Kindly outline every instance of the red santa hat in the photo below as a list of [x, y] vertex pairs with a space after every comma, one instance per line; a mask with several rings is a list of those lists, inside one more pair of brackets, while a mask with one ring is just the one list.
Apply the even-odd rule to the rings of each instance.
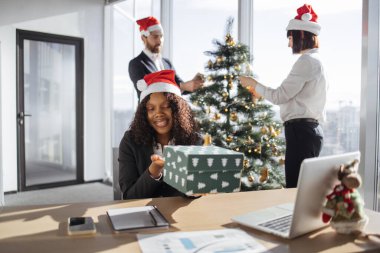
[[163, 29], [160, 23], [155, 17], [151, 16], [135, 21], [140, 26], [139, 29], [141, 34], [145, 36], [149, 36], [150, 32], [155, 31], [159, 31], [162, 33], [163, 33]]
[[298, 14], [294, 19], [290, 20], [286, 30], [301, 30], [310, 32], [316, 35], [319, 35], [321, 28], [321, 27], [317, 22], [318, 17], [316, 13], [314, 11], [311, 5], [306, 4], [296, 10]]
[[167, 92], [175, 94], [181, 97], [181, 91], [179, 86], [175, 80], [175, 70], [164, 70], [145, 75], [143, 79], [139, 80], [137, 83], [137, 88], [141, 91], [140, 98], [140, 102], [148, 95], [152, 93], [161, 92]]

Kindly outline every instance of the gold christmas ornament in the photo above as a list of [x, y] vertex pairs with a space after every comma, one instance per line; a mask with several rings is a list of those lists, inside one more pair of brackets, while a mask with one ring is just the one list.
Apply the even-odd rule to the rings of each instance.
[[226, 139], [227, 144], [228, 143], [232, 142], [233, 138], [230, 136], [229, 135]]
[[218, 56], [216, 59], [216, 62], [219, 64], [223, 62], [223, 57], [222, 56]]
[[235, 64], [234, 67], [234, 68], [236, 71], [240, 71], [241, 70], [241, 66], [239, 64]]
[[254, 150], [256, 153], [261, 154], [262, 149], [261, 148], [261, 143], [259, 143], [259, 144]]
[[228, 95], [228, 92], [223, 92], [222, 95], [224, 98], [228, 97], [229, 93]]
[[212, 68], [213, 64], [213, 63], [210, 59], [208, 62], [208, 67], [211, 68]]
[[207, 132], [204, 137], [204, 141], [203, 145], [206, 146], [207, 146], [211, 145], [212, 141], [211, 134], [210, 136]]
[[214, 120], [218, 120], [222, 117], [221, 116], [219, 113], [215, 113], [214, 118]]
[[236, 112], [231, 112], [230, 117], [231, 121], [235, 121], [233, 122], [237, 121], [238, 117]]
[[265, 126], [261, 127], [261, 133], [263, 134], [267, 134], [268, 132], [268, 128], [264, 125]]
[[226, 44], [229, 46], [235, 46], [236, 43], [235, 42], [230, 34], [227, 34], [225, 40]]
[[281, 158], [279, 160], [279, 164], [282, 165], [286, 164], [285, 163], [285, 159]]
[[260, 183], [262, 183], [268, 180], [269, 176], [269, 169], [266, 167], [265, 167], [261, 169], [260, 173], [260, 177], [259, 179]]
[[213, 79], [213, 77], [211, 76], [207, 76], [207, 80], [210, 81], [214, 80]]
[[251, 183], [255, 181], [255, 178], [252, 172], [249, 172], [247, 176], [249, 182], [251, 182]]
[[228, 108], [225, 108], [224, 111], [227, 112], [228, 112]]
[[246, 169], [250, 167], [250, 163], [248, 159], [244, 159], [243, 162], [243, 168]]

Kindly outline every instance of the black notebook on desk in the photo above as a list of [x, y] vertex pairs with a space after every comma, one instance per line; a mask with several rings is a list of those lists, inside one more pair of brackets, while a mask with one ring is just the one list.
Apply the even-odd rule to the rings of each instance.
[[169, 228], [169, 223], [163, 215], [159, 211], [156, 206], [143, 206], [141, 207], [120, 208], [114, 209], [110, 209], [106, 212], [111, 222], [113, 229], [118, 232], [125, 231], [137, 231], [143, 229]]

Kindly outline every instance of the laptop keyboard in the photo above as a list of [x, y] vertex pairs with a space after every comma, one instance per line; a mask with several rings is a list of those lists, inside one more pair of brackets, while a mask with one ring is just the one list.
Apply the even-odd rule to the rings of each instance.
[[288, 215], [288, 216], [281, 217], [276, 219], [259, 224], [258, 225], [263, 227], [278, 231], [286, 233], [287, 232], [289, 232], [291, 224], [292, 219], [292, 215]]

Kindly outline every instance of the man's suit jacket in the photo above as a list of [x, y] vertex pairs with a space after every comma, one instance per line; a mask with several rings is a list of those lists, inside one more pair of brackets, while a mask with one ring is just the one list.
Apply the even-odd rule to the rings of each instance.
[[[119, 148], [119, 184], [123, 195], [123, 199], [150, 198], [156, 197], [179, 196], [187, 196], [164, 182], [162, 180], [158, 181], [152, 178], [149, 173], [148, 168], [151, 163], [151, 155], [154, 154], [153, 147], [136, 144], [127, 130], [121, 142]], [[197, 145], [202, 145], [203, 140], [199, 134], [199, 137]]]
[[[159, 71], [158, 70], [153, 61], [143, 52], [141, 52], [138, 56], [130, 61], [129, 66], [129, 74], [132, 81], [136, 90], [138, 95], [138, 100], [140, 97], [140, 93], [142, 92], [137, 89], [137, 81], [141, 79], [146, 75], [155, 72]], [[164, 64], [164, 69], [170, 69], [174, 70], [174, 68], [170, 61], [166, 58], [162, 58], [163, 66]], [[184, 81], [176, 74], [175, 77], [175, 81], [176, 81], [178, 85]]]

